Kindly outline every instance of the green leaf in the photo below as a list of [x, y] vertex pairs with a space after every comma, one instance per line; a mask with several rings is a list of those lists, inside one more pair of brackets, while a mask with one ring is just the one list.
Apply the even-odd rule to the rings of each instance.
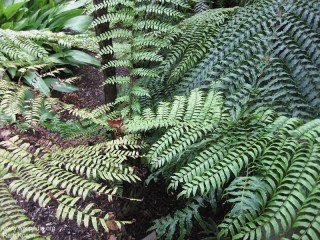
[[92, 17], [83, 15], [79, 16], [77, 16], [72, 18], [68, 20], [64, 23], [64, 29], [70, 29], [77, 32], [82, 32], [88, 29], [92, 22]]
[[45, 78], [44, 81], [46, 84], [46, 85], [51, 87], [55, 90], [59, 92], [69, 93], [72, 92], [79, 90], [80, 89], [76, 87], [71, 84], [67, 83], [59, 82], [57, 78]]
[[83, 216], [82, 212], [78, 211], [77, 212], [77, 224], [80, 228], [82, 221], [82, 216]]
[[27, 84], [31, 85], [35, 88], [38, 89], [44, 94], [49, 97], [50, 95], [50, 90], [49, 88], [44, 81], [37, 72], [33, 71], [29, 71], [23, 76], [27, 83]]
[[4, 11], [3, 12], [3, 13], [7, 19], [8, 20], [10, 19], [24, 6], [25, 2], [18, 2], [20, 3], [15, 3], [10, 6], [5, 7]]
[[88, 54], [78, 50], [70, 50], [65, 52], [64, 51], [64, 56], [70, 63], [77, 64], [90, 64], [98, 67], [101, 66], [100, 61], [99, 61], [93, 57]]
[[59, 221], [60, 220], [64, 205], [62, 204], [60, 204], [57, 209], [56, 213], [56, 217]]

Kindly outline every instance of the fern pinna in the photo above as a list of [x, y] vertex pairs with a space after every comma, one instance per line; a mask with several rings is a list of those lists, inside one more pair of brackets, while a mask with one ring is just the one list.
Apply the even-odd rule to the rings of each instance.
[[[76, 221], [79, 226], [92, 227], [97, 231], [104, 231], [109, 232], [109, 229], [115, 230], [115, 228], [120, 229], [122, 224], [131, 222], [121, 221], [116, 221], [111, 213], [107, 213], [107, 209], [102, 210], [96, 207], [92, 201], [93, 197], [106, 196], [110, 201], [115, 197], [121, 198], [123, 182], [135, 183], [141, 179], [135, 174], [134, 168], [127, 165], [126, 162], [129, 158], [133, 159], [138, 157], [138, 151], [143, 145], [140, 141], [138, 136], [134, 135], [129, 135], [112, 141], [102, 142], [93, 146], [80, 146], [66, 149], [62, 149], [57, 146], [49, 146], [44, 152], [44, 149], [29, 143], [16, 136], [2, 142], [0, 152], [0, 165], [8, 172], [0, 178], [9, 182], [8, 186], [2, 182], [0, 197], [2, 203], [6, 206], [6, 200], [9, 192], [14, 192], [20, 195], [26, 200], [36, 202], [41, 208], [54, 203], [56, 207], [56, 219], [63, 221], [67, 219]], [[10, 221], [5, 218], [6, 226], [13, 229], [19, 228], [18, 224], [30, 224], [30, 221], [22, 216], [16, 221]], [[1, 228], [1, 234], [8, 234], [6, 228]], [[84, 206], [82, 200], [88, 199], [89, 203]], [[7, 210], [4, 214], [8, 214]]]
[[89, 12], [105, 9], [106, 11], [105, 15], [99, 17], [94, 20], [92, 26], [108, 23], [110, 24], [110, 31], [101, 34], [97, 36], [98, 42], [109, 39], [113, 39], [113, 44], [105, 46], [99, 51], [99, 55], [114, 54], [114, 59], [103, 65], [102, 70], [109, 68], [126, 68], [128, 73], [123, 73], [116, 76], [111, 76], [104, 82], [107, 84], [116, 84], [120, 85], [120, 91], [116, 103], [121, 104], [122, 110], [122, 116], [130, 115], [134, 112], [140, 112], [141, 107], [138, 98], [149, 96], [148, 90], [144, 87], [148, 78], [158, 77], [159, 71], [155, 68], [150, 68], [146, 65], [157, 62], [158, 63], [163, 61], [163, 57], [158, 51], [169, 47], [170, 42], [168, 37], [177, 30], [172, 22], [165, 20], [162, 16], [175, 20], [183, 17], [183, 14], [178, 10], [187, 8], [189, 6], [183, 1], [145, 1], [141, 0], [137, 1], [131, 1], [115, 0], [113, 1], [103, 1], [101, 4], [93, 5]]
[[[319, 222], [316, 215], [320, 210], [320, 198], [315, 197], [318, 192], [320, 155], [320, 123], [318, 119], [305, 123], [297, 118], [278, 117], [272, 110], [251, 109], [247, 101], [240, 106], [241, 112], [229, 105], [230, 100], [224, 100], [221, 93], [211, 90], [207, 95], [197, 89], [192, 91], [189, 97], [178, 97], [171, 103], [161, 103], [156, 113], [149, 109], [144, 110], [142, 117], [136, 117], [126, 123], [125, 128], [130, 132], [160, 128], [168, 128], [164, 133], [150, 148], [146, 157], [148, 163], [154, 171], [154, 175], [162, 174], [169, 182], [169, 189], [177, 191], [178, 197], [182, 197], [190, 200], [215, 193], [218, 200], [226, 199], [226, 204], [234, 206], [219, 226], [217, 232], [219, 239], [262, 239], [287, 237], [290, 239], [292, 234], [296, 238], [313, 239], [320, 234], [318, 226]], [[179, 224], [179, 218], [164, 218], [162, 223], [169, 228], [168, 221], [175, 225]], [[182, 240], [186, 233], [180, 228]]]
[[[234, 9], [233, 14], [227, 17], [225, 23], [215, 25], [215, 31], [204, 32], [208, 40], [204, 41], [204, 35], [196, 36], [199, 41], [193, 40], [186, 41], [182, 38], [178, 47], [172, 49], [172, 53], [168, 55], [169, 70], [166, 74], [166, 78], [158, 84], [156, 80], [151, 89], [158, 89], [153, 94], [158, 99], [164, 96], [185, 95], [195, 88], [208, 89], [212, 85], [221, 90], [227, 95], [241, 95], [244, 99], [249, 93], [255, 96], [257, 106], [268, 106], [283, 114], [309, 119], [319, 116], [319, 81], [320, 77], [319, 66], [320, 57], [319, 40], [319, 12], [320, 6], [318, 0], [307, 1], [299, 0], [291, 0], [287, 1], [277, 0], [268, 1], [262, 0], [255, 0], [245, 6]], [[194, 41], [198, 44], [191, 62], [187, 61], [182, 50], [187, 48], [190, 41]], [[216, 18], [223, 18], [224, 12], [214, 11]], [[198, 51], [207, 53], [204, 58], [198, 58]], [[201, 22], [193, 21], [194, 28], [201, 27]], [[202, 12], [199, 16], [207, 16], [210, 12]], [[172, 55], [178, 62], [171, 61]], [[179, 68], [188, 70], [180, 71]]]

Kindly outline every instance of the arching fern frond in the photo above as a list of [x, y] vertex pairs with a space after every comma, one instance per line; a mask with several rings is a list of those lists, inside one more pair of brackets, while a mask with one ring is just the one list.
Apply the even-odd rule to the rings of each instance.
[[147, 231], [157, 230], [157, 237], [160, 238], [165, 236], [165, 240], [173, 239], [175, 231], [179, 228], [180, 230], [180, 234], [178, 239], [181, 240], [185, 239], [190, 233], [192, 228], [192, 220], [195, 219], [202, 224], [202, 218], [198, 212], [199, 208], [204, 206], [204, 200], [200, 198], [196, 198], [192, 203], [186, 204], [185, 208], [181, 210], [177, 210], [173, 215], [168, 215], [158, 220], [154, 221], [154, 225]]
[[178, 39], [172, 47], [171, 51], [165, 59], [163, 64], [164, 72], [164, 77], [168, 79], [168, 84], [180, 81], [183, 76], [198, 63], [202, 60], [212, 46], [215, 40], [215, 37], [219, 31], [221, 26], [233, 15], [234, 9], [217, 9], [215, 10], [208, 10], [199, 14], [194, 15], [194, 16], [183, 21], [179, 24], [180, 30], [173, 38]]
[[[228, 16], [229, 20], [219, 26], [219, 31], [215, 34], [205, 33], [203, 44], [208, 44], [209, 52], [204, 59], [190, 71], [190, 67], [183, 67], [187, 71], [182, 71], [180, 77], [180, 83], [174, 92], [168, 90], [172, 89], [170, 77], [176, 74], [174, 68], [167, 73], [168, 78], [161, 82], [162, 88], [162, 100], [164, 95], [184, 95], [195, 88], [208, 88], [213, 84], [216, 88], [221, 90], [228, 96], [241, 91], [245, 85], [249, 85], [255, 93], [253, 104], [257, 106], [265, 105], [272, 108], [280, 114], [308, 119], [319, 116], [319, 82], [320, 76], [319, 67], [319, 32], [317, 27], [319, 23], [319, 2], [315, 0], [311, 1], [307, 4], [300, 0], [280, 1], [276, 0], [270, 1], [260, 0], [234, 10], [234, 14]], [[171, 53], [179, 52], [181, 48], [174, 48]], [[183, 64], [185, 60], [181, 59], [176, 65]], [[195, 51], [202, 51], [197, 46]], [[197, 21], [192, 22], [197, 26]], [[185, 38], [181, 38], [182, 43]]]
[[136, 135], [129, 135], [112, 141], [102, 142], [93, 146], [80, 146], [72, 148], [62, 149], [57, 146], [48, 148], [51, 152], [47, 152], [42, 148], [29, 143], [16, 137], [11, 138], [1, 143], [1, 146], [5, 149], [0, 149], [0, 165], [4, 167], [9, 173], [4, 177], [10, 181], [9, 190], [19, 194], [28, 201], [32, 201], [38, 203], [40, 207], [45, 207], [53, 202], [57, 203], [56, 215], [57, 219], [63, 221], [67, 219], [76, 220], [79, 226], [83, 225], [86, 227], [92, 226], [97, 232], [103, 229], [108, 232], [110, 227], [108, 224], [115, 224], [119, 226], [126, 222], [117, 221], [109, 214], [95, 207], [93, 203], [89, 202], [85, 207], [81, 205], [81, 199], [85, 199], [94, 197], [105, 196], [110, 200], [115, 196], [120, 198], [122, 193], [121, 184], [124, 182], [136, 182], [140, 180], [133, 167], [129, 167], [125, 162], [129, 159], [137, 158], [139, 154], [138, 150], [144, 146]]
[[39, 239], [37, 240], [45, 239], [39, 233], [33, 222], [26, 215], [25, 210], [21, 209], [16, 200], [13, 198], [8, 189], [8, 187], [3, 179], [0, 179], [0, 200], [1, 198], [0, 205], [0, 235], [2, 239]]
[[[159, 140], [159, 144], [157, 143], [152, 146], [148, 154], [148, 157], [153, 168], [159, 168], [171, 161], [171, 159], [185, 151], [187, 147], [203, 138], [203, 136], [208, 134], [214, 131], [216, 124], [218, 124], [223, 115], [222, 112], [222, 99], [220, 94], [213, 91], [205, 98], [202, 92], [195, 89], [187, 100], [185, 97], [177, 97], [175, 101], [171, 104], [167, 103], [161, 103], [156, 114], [155, 114], [149, 109], [144, 110], [142, 117], [136, 117], [131, 120], [125, 128], [128, 132], [142, 130], [146, 131], [152, 128], [167, 127], [173, 127]], [[167, 148], [172, 146], [172, 149]]]
[[[163, 128], [163, 133], [150, 148], [146, 157], [155, 175], [162, 174], [170, 181], [169, 188], [178, 191], [176, 196], [190, 199], [214, 193], [218, 195], [226, 188], [225, 196], [228, 204], [234, 206], [220, 225], [218, 237], [222, 239], [265, 239], [273, 236], [277, 238], [284, 237], [289, 234], [301, 208], [315, 187], [319, 178], [319, 120], [305, 123], [297, 118], [278, 117], [273, 111], [261, 109], [250, 108], [248, 101], [244, 101], [239, 107], [240, 111], [234, 116], [232, 98], [222, 100], [221, 94], [211, 89], [206, 98], [204, 93], [196, 89], [192, 91], [189, 97], [177, 97], [173, 103], [160, 103], [157, 112], [147, 109], [142, 117], [133, 118], [132, 122], [127, 121], [124, 127], [130, 131], [149, 130], [155, 128]], [[317, 224], [315, 218], [310, 218], [310, 224]], [[313, 206], [319, 209], [319, 204], [315, 201]], [[215, 111], [206, 111], [213, 108]]]

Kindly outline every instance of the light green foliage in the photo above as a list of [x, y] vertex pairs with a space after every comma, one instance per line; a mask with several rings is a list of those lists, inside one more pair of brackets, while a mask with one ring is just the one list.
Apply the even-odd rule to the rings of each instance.
[[[78, 138], [97, 135], [99, 131], [114, 131], [116, 130], [108, 125], [107, 120], [115, 118], [119, 113], [116, 111], [111, 111], [113, 104], [102, 105], [93, 110], [84, 108], [80, 109], [73, 105], [64, 103], [57, 98], [48, 97], [36, 91], [32, 91], [29, 87], [24, 86], [20, 86], [10, 81], [2, 79], [0, 87], [0, 125], [4, 125], [10, 123], [15, 123], [19, 120], [18, 116], [23, 116], [23, 121], [28, 127], [39, 124], [58, 133], [67, 138]], [[59, 120], [60, 116], [63, 112], [67, 112], [79, 120], [76, 121], [63, 122]], [[47, 121], [49, 119], [52, 121]]]
[[43, 94], [33, 94], [29, 88], [25, 86], [17, 86], [13, 83], [9, 81], [5, 80], [1, 80], [0, 91], [0, 107], [1, 119], [0, 124], [2, 125], [7, 122], [11, 123], [17, 121], [17, 115], [22, 115], [25, 117], [26, 121], [32, 124], [41, 120], [41, 118], [46, 118], [45, 113], [49, 114], [52, 109], [53, 105], [55, 105], [57, 100], [52, 98], [53, 101], [47, 101]]
[[91, 16], [83, 15], [84, 8], [87, 4], [88, 0], [82, 0], [78, 1], [72, 0], [25, 0], [21, 1], [17, 0], [2, 0], [0, 3], [0, 25], [2, 29], [26, 30], [37, 29], [48, 29], [52, 31], [60, 31], [64, 29], [70, 29], [74, 31], [81, 32], [86, 31], [92, 20]]
[[[81, 199], [87, 199], [88, 197], [106, 195], [110, 201], [115, 196], [121, 197], [122, 188], [120, 183], [125, 182], [135, 183], [141, 179], [134, 173], [134, 168], [127, 166], [126, 161], [130, 158], [138, 158], [138, 150], [143, 146], [137, 135], [128, 135], [116, 140], [103, 142], [92, 146], [80, 146], [72, 148], [61, 149], [57, 146], [50, 146], [41, 148], [19, 139], [17, 136], [1, 143], [4, 149], [0, 149], [0, 166], [4, 167], [9, 173], [2, 177], [5, 179], [12, 179], [8, 189], [19, 194], [28, 201], [33, 201], [39, 204], [40, 207], [45, 207], [53, 202], [59, 203], [56, 214], [57, 219], [63, 221], [67, 219], [76, 220], [78, 225], [87, 227], [91, 226], [97, 231], [103, 229], [108, 232], [109, 228], [106, 221], [111, 219], [111, 216], [103, 210], [95, 208], [94, 203], [89, 203], [85, 206], [81, 206]], [[8, 190], [0, 192], [2, 199]], [[116, 221], [115, 223], [120, 226], [122, 222]]]
[[34, 224], [25, 214], [24, 210], [20, 208], [16, 200], [13, 198], [8, 189], [8, 187], [4, 180], [0, 179], [0, 194], [1, 198], [0, 205], [0, 233], [1, 239], [29, 239], [40, 240], [44, 239], [39, 235], [38, 230], [34, 225]]
[[110, 61], [101, 68], [104, 69], [118, 67], [123, 67], [128, 69], [129, 73], [124, 76], [111, 77], [104, 82], [107, 84], [121, 84], [120, 94], [115, 102], [122, 105], [122, 116], [130, 115], [134, 112], [140, 112], [140, 105], [138, 98], [150, 96], [148, 90], [145, 88], [148, 78], [158, 76], [158, 70], [151, 70], [147, 67], [147, 63], [154, 62], [158, 63], [163, 61], [163, 56], [158, 52], [162, 49], [169, 47], [170, 42], [168, 37], [177, 30], [174, 24], [167, 19], [181, 19], [183, 15], [178, 8], [186, 8], [189, 6], [181, 1], [130, 1], [115, 0], [113, 1], [104, 1], [100, 4], [92, 6], [89, 11], [90, 13], [101, 9], [107, 9], [106, 14], [93, 20], [93, 26], [110, 23], [110, 31], [101, 34], [97, 37], [99, 42], [104, 40], [113, 39], [113, 45], [102, 48], [99, 53], [101, 55], [110, 54], [114, 54], [115, 59]]
[[[174, 157], [178, 156], [192, 144], [203, 138], [204, 135], [212, 133], [222, 116], [221, 108], [222, 102], [222, 95], [213, 91], [205, 98], [202, 92], [196, 90], [193, 91], [188, 100], [184, 97], [177, 97], [175, 101], [171, 104], [167, 103], [160, 103], [156, 114], [149, 109], [144, 110], [141, 117], [135, 117], [130, 121], [127, 122], [128, 126], [125, 125], [126, 130], [130, 132], [145, 130], [162, 127], [173, 127], [159, 141], [152, 146], [148, 154], [148, 159], [150, 159], [151, 167], [156, 169], [161, 167], [170, 163]], [[171, 146], [175, 146], [169, 150]]]
[[[320, 207], [319, 198], [315, 200], [314, 193], [317, 189], [320, 174], [319, 167], [320, 161], [319, 120], [314, 120], [305, 124], [297, 118], [277, 117], [273, 111], [260, 109], [254, 110], [248, 108], [247, 101], [236, 107], [242, 111], [234, 110], [230, 99], [223, 100], [222, 95], [212, 90], [206, 95], [197, 89], [192, 91], [189, 97], [177, 97], [173, 103], [161, 103], [156, 113], [149, 109], [145, 110], [142, 117], [137, 117], [126, 123], [125, 128], [131, 132], [167, 127], [165, 132], [150, 148], [147, 155], [147, 160], [153, 170], [155, 175], [162, 174], [170, 181], [169, 188], [179, 191], [178, 197], [190, 199], [197, 197], [203, 197], [213, 192], [218, 194], [225, 190], [224, 198], [234, 207], [219, 226], [219, 237], [229, 239], [267, 239], [274, 236], [277, 238], [289, 235], [293, 225], [301, 227], [301, 233], [308, 232], [306, 239], [313, 239], [320, 231], [316, 228], [318, 220], [314, 217], [306, 218], [306, 212], [313, 211], [313, 207], [319, 211]], [[305, 209], [310, 206], [309, 210]]]
[[[0, 77], [1, 99], [2, 103], [0, 107], [1, 117], [1, 122], [10, 120], [11, 122], [16, 120], [16, 115], [23, 112], [28, 122], [37, 121], [52, 117], [47, 111], [43, 111], [43, 109], [50, 111], [49, 104], [44, 103], [47, 99], [36, 91], [39, 91], [47, 97], [50, 97], [52, 90], [67, 93], [74, 91], [78, 89], [71, 84], [79, 78], [71, 77], [64, 79], [58, 76], [62, 73], [66, 76], [70, 71], [65, 67], [69, 65], [77, 66], [83, 64], [91, 64], [96, 66], [100, 66], [100, 62], [90, 55], [79, 50], [73, 50], [73, 48], [78, 48], [93, 51], [97, 51], [97, 45], [91, 34], [82, 34], [72, 35], [64, 33], [53, 33], [48, 29], [56, 31], [68, 28], [78, 32], [82, 32], [86, 22], [91, 23], [91, 17], [82, 15], [84, 7], [87, 1], [24, 1], [6, 0], [0, 2]], [[29, 86], [29, 89], [12, 85], [8, 88], [8, 80], [17, 81], [19, 86], [23, 83]], [[28, 29], [28, 31], [21, 31], [21, 29]], [[41, 31], [33, 29], [47, 29]], [[11, 107], [11, 101], [14, 103]], [[47, 102], [58, 101], [53, 100]]]
[[[35, 87], [48, 96], [50, 93], [50, 87], [61, 92], [68, 92], [76, 90], [71, 84], [71, 79], [59, 82], [54, 76], [64, 69], [60, 67], [60, 69], [57, 67], [69, 64], [73, 65], [86, 63], [95, 65], [99, 65], [99, 62], [89, 55], [79, 51], [70, 50], [71, 47], [78, 47], [85, 48], [89, 50], [93, 50], [92, 38], [88, 35], [67, 35], [63, 33], [54, 33], [46, 31], [39, 31], [35, 30], [29, 31], [23, 31], [1, 30], [0, 28], [0, 56], [1, 62], [0, 67], [0, 71], [6, 71], [7, 75], [13, 79], [16, 77], [24, 78], [26, 83]], [[39, 70], [43, 70], [41, 74], [38, 73]], [[56, 70], [50, 69], [53, 67], [58, 69]]]

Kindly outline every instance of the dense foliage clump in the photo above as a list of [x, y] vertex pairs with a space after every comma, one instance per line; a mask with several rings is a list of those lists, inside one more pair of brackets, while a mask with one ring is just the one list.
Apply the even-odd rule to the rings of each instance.
[[[0, 154], [0, 235], [5, 238], [13, 234], [19, 239], [39, 239], [43, 237], [15, 199], [20, 197], [41, 207], [53, 206], [58, 221], [74, 221], [81, 227], [91, 228], [96, 232], [125, 237], [124, 224], [134, 222], [117, 220], [111, 206], [118, 198], [137, 202], [144, 200], [128, 188], [142, 180], [147, 184], [160, 179], [172, 196], [177, 197], [177, 206], [169, 214], [157, 219], [154, 215], [148, 231], [155, 231], [158, 239], [189, 239], [191, 235], [201, 239], [320, 239], [320, 211], [320, 70], [319, 1], [288, 0], [208, 1], [197, 0], [187, 1], [178, 0], [156, 1], [133, 0], [55, 1], [29, 1], [21, 2], [12, 0], [0, 3], [0, 126], [2, 126]], [[93, 109], [85, 108], [64, 101], [63, 94], [77, 93], [77, 69], [82, 65], [100, 67], [104, 80], [100, 87], [105, 89], [107, 102]], [[45, 142], [22, 137], [33, 131], [40, 136], [45, 132], [50, 136]], [[95, 206], [102, 199], [111, 204], [100, 208]], [[28, 230], [17, 227], [22, 223]]]

